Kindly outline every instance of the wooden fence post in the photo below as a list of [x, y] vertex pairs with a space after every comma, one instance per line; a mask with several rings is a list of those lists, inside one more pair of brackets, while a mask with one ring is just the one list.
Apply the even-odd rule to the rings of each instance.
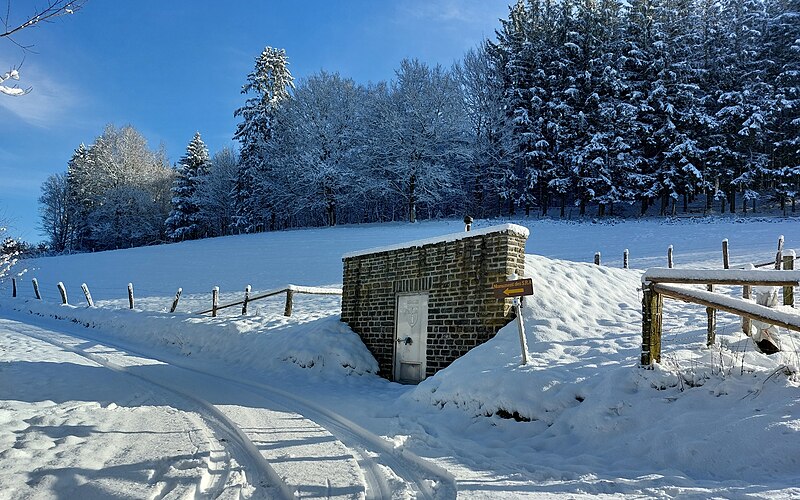
[[601, 254], [600, 252], [596, 252], [594, 258], [594, 264], [597, 265], [601, 265]]
[[641, 365], [645, 366], [649, 366], [654, 362], [660, 362], [661, 346], [662, 313], [663, 299], [661, 295], [655, 292], [653, 283], [644, 283], [643, 288], [642, 311], [642, 342]]
[[671, 244], [668, 248], [668, 256], [667, 254], [668, 260], [668, 266], [669, 268], [673, 268], [673, 247]]
[[[707, 317], [707, 346], [710, 347], [714, 345], [715, 341], [716, 317], [716, 311], [714, 308], [706, 307]], [[713, 284], [707, 284], [707, 291], [713, 292]]]
[[780, 270], [783, 259], [782, 257], [784, 242], [784, 235], [780, 235], [778, 242], [778, 247], [775, 262], [775, 269]]
[[133, 285], [132, 283], [128, 283], [127, 288], [128, 291], [129, 309], [134, 309], [134, 290]]
[[16, 278], [12, 278], [12, 298], [16, 298], [17, 294], [17, 291]]
[[64, 305], [68, 304], [67, 293], [65, 288], [62, 282], [57, 282], [57, 287], [59, 291], [61, 296], [62, 302]]
[[729, 248], [728, 239], [724, 239], [722, 242], [723, 264], [723, 269], [728, 269], [730, 268], [729, 263]]
[[286, 300], [285, 307], [284, 316], [290, 317], [292, 315], [294, 290], [287, 288], [286, 295]]
[[[788, 250], [786, 255], [783, 258], [783, 270], [794, 270], [794, 262], [796, 258], [795, 250]], [[783, 305], [788, 306], [794, 307], [794, 295], [792, 286], [784, 286], [783, 289]]]
[[182, 293], [182, 288], [178, 288], [170, 310], [170, 314], [175, 312], [178, 305], [178, 303]]
[[251, 285], [247, 285], [245, 289], [245, 294], [242, 309], [242, 315], [246, 315], [247, 313], [247, 309], [250, 295], [251, 291]]
[[[751, 335], [751, 319], [746, 317], [742, 317], [742, 327], [743, 331], [749, 338]], [[743, 289], [742, 296], [745, 299], [751, 299], [751, 285], [743, 285]], [[755, 268], [754, 264], [750, 264], [745, 268], [748, 270], [754, 270]]]
[[219, 303], [219, 287], [215, 286], [212, 290], [212, 317], [216, 317], [217, 315], [217, 310]]
[[33, 278], [32, 281], [34, 291], [36, 299], [41, 300], [41, 297], [39, 289], [38, 280], [35, 278]]
[[94, 305], [92, 297], [87, 284], [86, 283], [82, 283], [81, 287], [85, 296], [86, 299], [89, 307], [94, 307]]
[[629, 250], [625, 249], [623, 253], [623, 268], [628, 270], [629, 266]]

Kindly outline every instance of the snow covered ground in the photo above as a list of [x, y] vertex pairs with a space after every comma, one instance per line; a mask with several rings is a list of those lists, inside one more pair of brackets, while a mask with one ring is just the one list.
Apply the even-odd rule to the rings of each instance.
[[[663, 363], [651, 371], [637, 367], [641, 339], [640, 270], [665, 263], [667, 246], [674, 245], [676, 266], [721, 267], [721, 239], [729, 238], [733, 265], [771, 260], [781, 233], [788, 248], [800, 249], [800, 224], [795, 220], [719, 219], [671, 222], [647, 220], [609, 224], [513, 221], [531, 228], [525, 272], [534, 279], [535, 291], [523, 310], [532, 361], [520, 368], [515, 324], [417, 387], [394, 384], [374, 376], [377, 366], [356, 335], [338, 321], [339, 297], [296, 296], [293, 317], [284, 318], [282, 295], [253, 303], [246, 318], [234, 307], [214, 319], [190, 313], [210, 307], [212, 286], [221, 286], [223, 302], [240, 299], [247, 283], [257, 292], [293, 284], [332, 287], [341, 285], [341, 254], [461, 231], [464, 225], [456, 221], [354, 226], [231, 237], [128, 250], [30, 260], [16, 266], [21, 296], [12, 300], [7, 281], [0, 286], [0, 497], [236, 497], [499, 498], [614, 495], [658, 497], [800, 497], [800, 338], [782, 330], [783, 352], [771, 357], [756, 353], [733, 316], [719, 314], [717, 346], [705, 348], [705, 308], [666, 301]], [[71, 306], [58, 305], [57, 281], [67, 284]], [[87, 282], [98, 307], [87, 309], [79, 288]], [[127, 310], [126, 283], [135, 283], [136, 311]], [[37, 277], [45, 300], [34, 301], [29, 281]], [[178, 286], [184, 290], [177, 313], [167, 312]], [[630, 249], [632, 270], [620, 270], [623, 249]], [[604, 267], [588, 264], [601, 250]], [[479, 221], [476, 228], [507, 221]]]

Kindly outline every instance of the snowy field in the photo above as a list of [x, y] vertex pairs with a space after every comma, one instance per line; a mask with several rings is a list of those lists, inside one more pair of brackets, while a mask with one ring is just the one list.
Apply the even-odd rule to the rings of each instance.
[[[114, 495], [133, 498], [489, 498], [612, 496], [664, 497], [793, 498], [800, 496], [800, 338], [781, 330], [783, 352], [770, 357], [757, 353], [733, 316], [719, 314], [717, 346], [705, 348], [705, 308], [665, 301], [663, 363], [650, 371], [637, 367], [641, 341], [641, 273], [649, 266], [665, 266], [667, 246], [674, 245], [676, 267], [721, 267], [721, 240], [729, 239], [732, 265], [772, 260], [779, 235], [785, 235], [787, 249], [800, 250], [800, 223], [796, 220], [691, 219], [674, 222], [648, 220], [598, 224], [514, 220], [530, 229], [525, 273], [534, 279], [535, 295], [527, 298], [523, 312], [531, 355], [529, 365], [519, 367], [519, 342], [514, 324], [420, 386], [401, 386], [376, 377], [377, 365], [356, 335], [338, 321], [339, 297], [296, 296], [292, 318], [283, 317], [283, 295], [252, 303], [246, 318], [230, 307], [216, 319], [191, 313], [210, 307], [212, 286], [220, 286], [222, 303], [241, 299], [246, 284], [256, 292], [294, 285], [341, 287], [341, 255], [348, 252], [462, 231], [460, 221], [353, 226], [239, 236], [128, 250], [30, 260], [17, 265], [20, 298], [11, 299], [9, 282], [0, 283], [0, 498], [103, 498]], [[88, 283], [97, 307], [87, 309], [79, 285]], [[126, 283], [134, 283], [137, 310], [127, 310]], [[71, 306], [60, 306], [56, 285], [66, 284]], [[178, 287], [184, 291], [176, 314], [167, 312]], [[44, 301], [34, 301], [30, 278], [39, 280]], [[625, 248], [630, 249], [631, 270], [620, 269]], [[603, 267], [590, 264], [596, 251], [602, 252]], [[509, 221], [479, 221], [476, 228]]]

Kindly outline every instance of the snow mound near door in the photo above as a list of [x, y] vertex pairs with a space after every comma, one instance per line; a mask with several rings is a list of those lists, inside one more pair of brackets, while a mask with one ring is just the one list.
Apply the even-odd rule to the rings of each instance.
[[638, 357], [641, 343], [640, 332], [640, 271], [619, 269], [526, 255], [526, 275], [534, 281], [534, 295], [525, 298], [522, 312], [530, 353], [528, 366], [520, 366], [520, 345], [516, 321], [499, 330], [494, 339], [472, 350], [449, 367], [423, 382], [411, 394], [416, 399], [438, 405], [453, 404], [477, 415], [508, 414], [524, 419], [552, 422], [553, 415], [583, 399], [586, 390], [582, 382], [614, 367], [633, 364]]

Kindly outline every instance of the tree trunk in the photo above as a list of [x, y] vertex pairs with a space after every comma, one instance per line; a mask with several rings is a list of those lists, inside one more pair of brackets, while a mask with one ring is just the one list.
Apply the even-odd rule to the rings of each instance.
[[683, 213], [688, 213], [688, 196], [685, 192], [683, 195]]
[[585, 204], [585, 200], [581, 199], [579, 207], [580, 208], [579, 213], [580, 216], [584, 216], [585, 214], [585, 210], [586, 206]]
[[409, 189], [408, 208], [408, 212], [409, 222], [414, 223], [416, 219], [416, 203], [415, 196], [416, 178], [415, 174], [411, 174], [409, 181]]
[[565, 216], [566, 198], [566, 194], [561, 194], [560, 201], [560, 217], [563, 219]]
[[730, 213], [735, 215], [736, 211], [736, 193], [735, 189], [731, 189], [730, 192], [729, 196], [730, 208]]
[[641, 213], [639, 213], [643, 216], [646, 215], [647, 210], [649, 207], [648, 199], [644, 198], [641, 201]]
[[600, 217], [604, 217], [605, 215], [605, 204], [601, 203], [598, 207], [598, 216]]

